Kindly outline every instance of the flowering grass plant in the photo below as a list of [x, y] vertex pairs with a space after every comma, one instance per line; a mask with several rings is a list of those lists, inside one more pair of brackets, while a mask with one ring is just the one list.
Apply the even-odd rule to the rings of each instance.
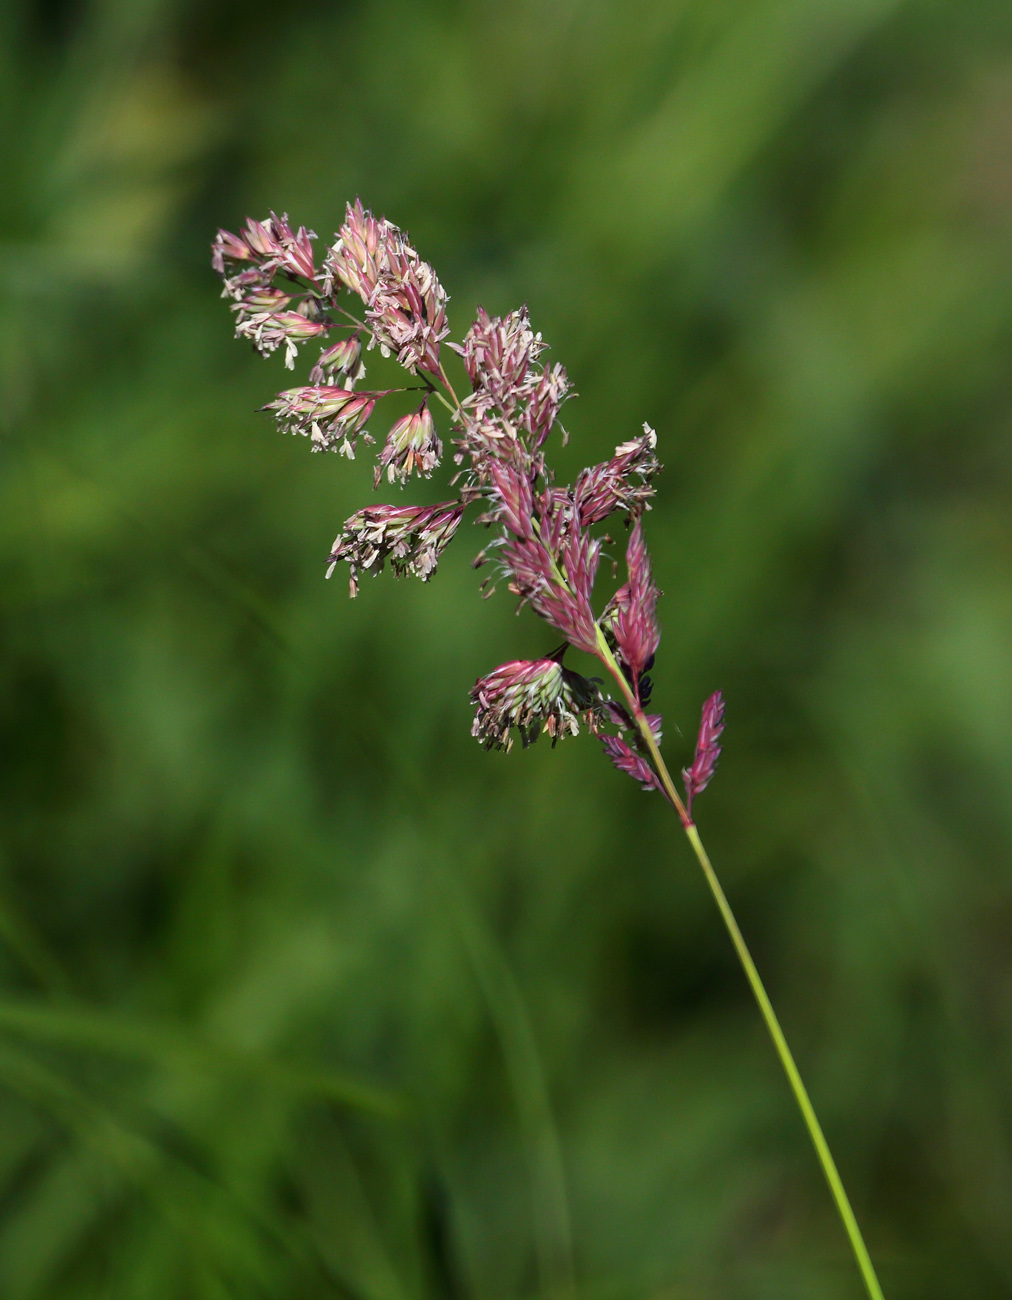
[[[236, 316], [236, 332], [265, 356], [283, 348], [286, 367], [293, 370], [301, 345], [318, 340], [324, 345], [305, 385], [287, 389], [266, 405], [284, 431], [307, 436], [313, 449], [354, 458], [359, 445], [375, 442], [366, 427], [381, 399], [395, 392], [417, 391], [419, 407], [393, 423], [376, 458], [374, 486], [430, 476], [445, 456], [432, 405], [448, 412], [453, 464], [453, 498], [430, 506], [367, 505], [346, 520], [330, 551], [327, 574], [346, 563], [353, 597], [363, 573], [379, 573], [388, 560], [395, 573], [430, 580], [469, 507], [494, 535], [473, 563], [492, 567], [485, 594], [500, 580], [563, 638], [549, 657], [503, 663], [474, 683], [472, 734], [487, 748], [510, 749], [517, 735], [525, 746], [546, 732], [554, 743], [587, 727], [616, 767], [668, 801], [678, 816], [717, 903], [806, 1123], [870, 1297], [881, 1300], [882, 1292], [831, 1153], [766, 991], [698, 834], [692, 806], [715, 774], [724, 724], [724, 702], [719, 690], [704, 703], [695, 752], [678, 789], [661, 754], [662, 719], [650, 709], [651, 672], [660, 640], [657, 600], [643, 527], [659, 469], [656, 433], [649, 427], [617, 447], [611, 459], [583, 470], [570, 485], [559, 485], [545, 455], [551, 433], [568, 438], [558, 418], [572, 386], [562, 365], [541, 360], [547, 346], [531, 326], [525, 307], [494, 319], [481, 310], [460, 344], [447, 341], [446, 292], [399, 228], [355, 203], [319, 265], [314, 254], [314, 233], [272, 213], [264, 222], [249, 219], [240, 234], [218, 231], [212, 257]], [[625, 580], [604, 604], [595, 600], [595, 585], [608, 536], [600, 527], [615, 518], [626, 526]], [[364, 390], [364, 354], [377, 347], [400, 364], [412, 381], [400, 389]], [[444, 344], [461, 357], [472, 390], [461, 399], [447, 376], [441, 351]], [[597, 658], [606, 678], [585, 677], [564, 662], [570, 647]]]

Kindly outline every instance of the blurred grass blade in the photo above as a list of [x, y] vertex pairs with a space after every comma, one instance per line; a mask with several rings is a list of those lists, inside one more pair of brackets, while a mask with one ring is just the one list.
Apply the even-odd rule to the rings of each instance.
[[294, 1065], [210, 1042], [167, 1024], [68, 1003], [57, 1005], [0, 997], [0, 1030], [60, 1046], [90, 1049], [148, 1062], [165, 1068], [236, 1074], [285, 1093], [322, 1100], [386, 1118], [396, 1118], [404, 1115], [404, 1100], [389, 1090], [338, 1072]]
[[445, 880], [454, 916], [499, 1042], [513, 1095], [530, 1170], [532, 1201], [532, 1220], [542, 1297], [569, 1297], [575, 1292], [572, 1235], [564, 1168], [558, 1132], [553, 1115], [544, 1068], [521, 990], [502, 950], [454, 881]]

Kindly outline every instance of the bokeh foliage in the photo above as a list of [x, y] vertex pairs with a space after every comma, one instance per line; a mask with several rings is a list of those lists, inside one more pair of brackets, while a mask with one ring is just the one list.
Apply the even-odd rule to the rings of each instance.
[[668, 812], [607, 766], [591, 740], [485, 756], [469, 737], [468, 685], [504, 658], [548, 651], [547, 632], [502, 594], [480, 603], [466, 526], [431, 586], [369, 580], [353, 605], [322, 564], [343, 517], [370, 498], [369, 465], [316, 456], [253, 413], [286, 378], [235, 341], [207, 261], [211, 234], [274, 207], [330, 236], [354, 194], [405, 227], [447, 285], [458, 338], [476, 301], [498, 313], [524, 302], [577, 384], [564, 471], [602, 458], [649, 419], [667, 467], [648, 531], [664, 596], [656, 694], [672, 764], [689, 749], [701, 699], [719, 685], [729, 701], [725, 760], [697, 811], [808, 1080], [890, 1296], [1012, 1297], [1012, 129], [1012, 9], [1000, 0], [686, 0], [227, 4], [219, 0], [9, 0], [0, 13], [0, 293], [0, 1294], [7, 1300], [218, 1300], [225, 1297], [482, 1300], [514, 1297], [853, 1298], [860, 1286], [806, 1139], [706, 890]]

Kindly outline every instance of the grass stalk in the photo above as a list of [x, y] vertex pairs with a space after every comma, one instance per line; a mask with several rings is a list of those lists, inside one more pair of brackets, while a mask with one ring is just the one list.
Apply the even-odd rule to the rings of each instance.
[[836, 1164], [803, 1080], [755, 963], [700, 837], [698, 830], [677, 790], [644, 714], [600, 628], [598, 634], [599, 656], [621, 689], [669, 801], [679, 816], [687, 838], [699, 863], [739, 959], [799, 1108], [850, 1244], [870, 1300], [884, 1300], [883, 1292]]

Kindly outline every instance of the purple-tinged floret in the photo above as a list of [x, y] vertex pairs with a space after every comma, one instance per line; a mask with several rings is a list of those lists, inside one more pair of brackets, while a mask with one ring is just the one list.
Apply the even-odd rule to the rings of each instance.
[[366, 507], [347, 519], [331, 550], [327, 572], [328, 578], [339, 561], [347, 561], [351, 570], [350, 595], [357, 595], [359, 571], [368, 570], [378, 574], [387, 559], [398, 576], [413, 575], [427, 582], [436, 570], [439, 558], [455, 534], [464, 510], [463, 502], [455, 501], [427, 507], [401, 507], [378, 505]]
[[719, 739], [724, 728], [724, 700], [719, 690], [704, 702], [693, 764], [682, 772], [687, 797], [686, 808], [690, 817], [694, 797], [703, 791], [713, 777], [720, 752]]

